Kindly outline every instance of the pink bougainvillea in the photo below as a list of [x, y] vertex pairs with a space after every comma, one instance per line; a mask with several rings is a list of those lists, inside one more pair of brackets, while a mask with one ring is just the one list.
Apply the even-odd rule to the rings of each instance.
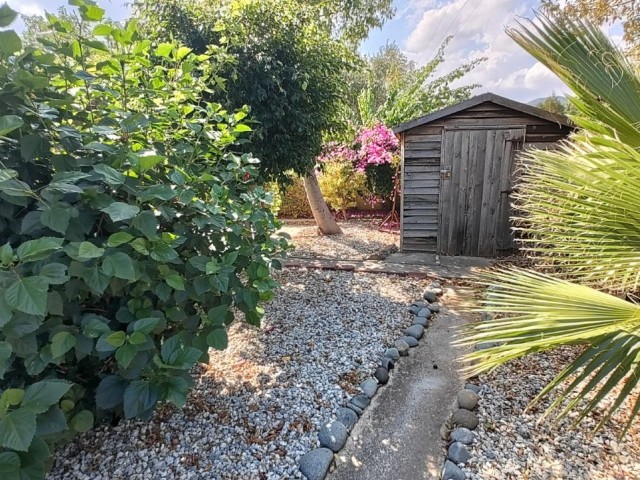
[[374, 126], [360, 131], [356, 137], [355, 142], [355, 153], [356, 169], [359, 171], [365, 171], [366, 167], [370, 165], [376, 165], [392, 163], [393, 155], [399, 147], [399, 143], [398, 139], [392, 130], [382, 124], [377, 124]]
[[356, 159], [356, 153], [352, 148], [342, 143], [334, 142], [330, 142], [324, 145], [322, 153], [317, 159], [319, 163], [338, 162], [346, 162], [355, 163]]

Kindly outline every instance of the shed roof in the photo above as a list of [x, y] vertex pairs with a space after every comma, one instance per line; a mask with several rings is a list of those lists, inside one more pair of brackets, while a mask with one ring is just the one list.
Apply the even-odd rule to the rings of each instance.
[[393, 129], [396, 134], [434, 121], [486, 102], [491, 102], [530, 115], [558, 124], [570, 127], [574, 126], [567, 116], [555, 114], [533, 106], [512, 100], [500, 96], [492, 93], [484, 93], [454, 105], [431, 113], [419, 118], [409, 121], [398, 126]]

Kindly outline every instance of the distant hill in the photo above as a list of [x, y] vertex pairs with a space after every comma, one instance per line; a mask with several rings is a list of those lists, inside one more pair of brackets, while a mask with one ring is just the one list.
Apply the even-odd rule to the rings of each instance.
[[[535, 106], [537, 106], [544, 101], [544, 100], [549, 97], [540, 97], [535, 99], [528, 102], [528, 105]], [[564, 105], [566, 106], [568, 105], [568, 101], [566, 97], [562, 96], [557, 96], [558, 100]]]

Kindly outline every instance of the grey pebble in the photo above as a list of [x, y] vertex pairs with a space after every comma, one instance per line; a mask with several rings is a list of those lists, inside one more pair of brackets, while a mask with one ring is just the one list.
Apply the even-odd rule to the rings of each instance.
[[432, 314], [431, 310], [427, 308], [423, 308], [416, 313], [417, 316], [423, 318], [430, 318]]
[[401, 340], [408, 344], [410, 348], [413, 348], [418, 346], [419, 344], [418, 340], [415, 338], [411, 336], [405, 336], [400, 338], [400, 340]]
[[457, 409], [453, 414], [451, 418], [453, 425], [467, 428], [470, 430], [474, 430], [478, 426], [479, 422], [478, 417], [472, 412], [468, 410], [464, 409]]
[[358, 416], [362, 415], [364, 412], [364, 410], [351, 403], [346, 404], [346, 408], [348, 408], [355, 412]]
[[368, 378], [361, 383], [360, 387], [363, 393], [369, 398], [373, 398], [378, 388], [378, 381], [372, 378]]
[[427, 308], [433, 313], [437, 313], [440, 311], [440, 307], [439, 305], [435, 303], [432, 303], [427, 306]]
[[459, 408], [462, 408], [468, 410], [473, 410], [477, 406], [479, 399], [479, 394], [467, 389], [463, 389], [458, 392], [457, 396], [457, 400]]
[[300, 459], [299, 466], [300, 470], [308, 480], [320, 480], [324, 479], [334, 459], [334, 454], [329, 448], [318, 448], [308, 452]]
[[349, 432], [353, 427], [357, 423], [358, 417], [357, 413], [353, 410], [345, 407], [340, 407], [336, 413], [336, 417], [338, 421], [342, 423], [347, 429]]
[[437, 298], [437, 296], [435, 292], [433, 290], [427, 289], [423, 294], [423, 298], [430, 303], [435, 302]]
[[407, 356], [409, 353], [410, 346], [403, 340], [399, 339], [394, 342], [394, 346], [398, 351], [401, 357], [402, 356]]
[[448, 459], [445, 463], [442, 474], [442, 480], [465, 480], [466, 476], [462, 470], [456, 465]]
[[348, 434], [347, 428], [340, 421], [332, 420], [322, 425], [318, 435], [318, 440], [322, 446], [328, 448], [334, 452], [338, 452], [343, 447], [346, 442]]
[[471, 457], [471, 456], [465, 445], [460, 442], [453, 442], [449, 447], [447, 453], [448, 458], [453, 462], [457, 464], [466, 463]]
[[450, 435], [450, 439], [455, 442], [459, 442], [463, 444], [467, 445], [471, 444], [474, 440], [474, 436], [472, 432], [468, 429], [463, 427], [460, 427], [453, 430]]
[[383, 357], [381, 361], [381, 364], [382, 368], [388, 371], [392, 370], [394, 367], [394, 363], [395, 363], [393, 359], [387, 357]]
[[354, 405], [363, 410], [369, 405], [370, 401], [370, 400], [367, 396], [363, 395], [356, 395], [351, 399], [350, 403]]
[[468, 390], [472, 391], [477, 394], [480, 392], [481, 388], [480, 386], [474, 384], [468, 383], [466, 383], [464, 388]]
[[389, 374], [387, 370], [383, 367], [379, 367], [375, 370], [374, 375], [374, 377], [378, 380], [379, 384], [385, 384], [388, 382], [389, 378]]
[[385, 351], [384, 356], [390, 358], [395, 361], [399, 359], [400, 355], [399, 351], [395, 348], [389, 348]]
[[424, 327], [427, 327], [428, 323], [428, 321], [426, 318], [422, 317], [418, 317], [416, 316], [413, 321], [412, 324], [415, 325], [420, 325]]
[[417, 302], [413, 302], [411, 306], [419, 307], [417, 308], [420, 309], [427, 308], [427, 304], [425, 302], [419, 301], [415, 301]]
[[413, 325], [411, 326], [404, 331], [405, 335], [413, 337], [417, 339], [418, 340], [423, 336], [424, 332], [424, 327], [420, 325]]

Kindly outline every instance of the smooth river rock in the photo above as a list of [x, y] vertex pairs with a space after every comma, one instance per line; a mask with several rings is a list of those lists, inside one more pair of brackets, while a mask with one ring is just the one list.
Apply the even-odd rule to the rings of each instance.
[[458, 404], [459, 408], [462, 408], [468, 410], [473, 410], [477, 406], [479, 399], [479, 394], [467, 389], [463, 389], [458, 392], [457, 397]]
[[318, 435], [318, 439], [321, 445], [337, 453], [345, 444], [348, 436], [348, 432], [346, 426], [339, 421], [335, 420], [332, 420], [322, 425]]
[[477, 416], [472, 412], [468, 410], [464, 409], [457, 409], [453, 414], [451, 419], [454, 426], [469, 428], [469, 430], [473, 430], [479, 425], [479, 420]]
[[322, 480], [325, 478], [334, 459], [334, 454], [329, 448], [319, 448], [307, 452], [300, 460], [299, 467], [302, 474], [309, 480]]

